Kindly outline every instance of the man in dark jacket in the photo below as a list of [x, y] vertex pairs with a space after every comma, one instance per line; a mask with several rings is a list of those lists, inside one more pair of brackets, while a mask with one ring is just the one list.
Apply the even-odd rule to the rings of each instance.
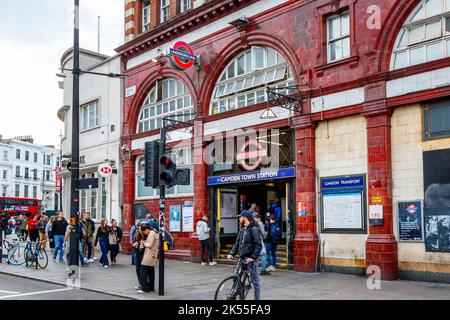
[[243, 261], [248, 265], [248, 269], [252, 280], [254, 284], [254, 296], [255, 300], [260, 300], [260, 283], [258, 273], [257, 264], [254, 262], [258, 260], [261, 250], [262, 250], [261, 231], [257, 222], [253, 218], [251, 211], [244, 210], [239, 217], [241, 228], [235, 243], [230, 253], [227, 257], [230, 261], [237, 253]]
[[57, 218], [52, 225], [52, 232], [54, 236], [55, 246], [55, 248], [53, 254], [53, 261], [56, 262], [56, 258], [59, 250], [59, 262], [64, 263], [64, 259], [63, 258], [64, 256], [63, 247], [66, 231], [68, 223], [67, 222], [64, 218], [63, 214], [60, 210], [57, 215]]

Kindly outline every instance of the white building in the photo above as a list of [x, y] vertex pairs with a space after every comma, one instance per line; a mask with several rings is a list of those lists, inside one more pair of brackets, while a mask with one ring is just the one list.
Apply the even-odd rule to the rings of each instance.
[[59, 161], [59, 151], [53, 146], [44, 146], [33, 143], [33, 139], [28, 136], [9, 139], [2, 139], [0, 136], [0, 196], [5, 197], [12, 197], [31, 198], [41, 200], [42, 210], [47, 211], [55, 211], [59, 209], [59, 195], [56, 191], [56, 180], [55, 169]]
[[[115, 171], [110, 178], [100, 178], [98, 189], [81, 190], [79, 195], [81, 212], [89, 211], [94, 221], [99, 222], [101, 218], [116, 219], [120, 225], [121, 211], [121, 191], [119, 178], [120, 174], [120, 136], [122, 101], [122, 80], [98, 75], [82, 74], [80, 78], [80, 178], [99, 178], [97, 171], [99, 165], [109, 161]], [[70, 173], [67, 169], [67, 164], [70, 160], [71, 152], [72, 113], [71, 109], [73, 89], [71, 72], [64, 72], [65, 76], [59, 85], [64, 91], [64, 105], [59, 109], [57, 114], [59, 119], [64, 122], [64, 132], [62, 140], [62, 150], [63, 156], [61, 176], [63, 180], [63, 212], [68, 216], [70, 212]], [[121, 73], [120, 57], [110, 57], [81, 49], [80, 54], [80, 69], [101, 73]], [[61, 57], [61, 68], [72, 69], [72, 56], [73, 50], [69, 49]]]

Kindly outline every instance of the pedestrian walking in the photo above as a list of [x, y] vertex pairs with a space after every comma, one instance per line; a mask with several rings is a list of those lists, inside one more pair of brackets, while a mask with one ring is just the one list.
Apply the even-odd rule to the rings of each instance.
[[[201, 265], [203, 266], [208, 263], [212, 266], [218, 263], [213, 260], [214, 256], [213, 251], [211, 247], [210, 236], [209, 234], [211, 229], [208, 225], [208, 216], [205, 214], [198, 222], [196, 228], [196, 232], [201, 243], [201, 251], [202, 253], [201, 258], [202, 260]], [[206, 256], [206, 250], [209, 253]]]
[[[88, 265], [85, 261], [83, 253], [83, 246], [82, 242], [83, 236], [83, 229], [82, 225], [80, 220], [80, 222], [77, 229], [79, 242], [79, 255], [80, 267], [84, 267]], [[64, 246], [65, 250], [64, 251], [66, 254], [66, 259], [68, 265], [70, 262], [70, 235], [74, 227], [68, 224], [66, 228], [66, 231], [64, 241]]]
[[268, 265], [267, 271], [271, 272], [276, 270], [276, 265], [277, 261], [276, 252], [278, 244], [280, 244], [282, 239], [282, 234], [281, 229], [279, 225], [276, 220], [276, 216], [274, 214], [270, 214], [270, 219], [266, 227], [267, 235], [265, 241], [266, 250], [267, 254], [267, 261]]
[[14, 216], [10, 216], [9, 220], [8, 221], [8, 228], [7, 233], [8, 235], [13, 233], [14, 229], [15, 229], [16, 221], [15, 217]]
[[135, 246], [133, 246], [135, 239], [136, 236], [139, 231], [139, 226], [141, 221], [140, 219], [136, 219], [135, 224], [131, 227], [130, 232], [130, 244], [132, 245], [131, 264], [131, 265], [135, 265], [136, 263], [136, 250], [137, 250]]
[[147, 228], [147, 225], [144, 225], [139, 224], [138, 226], [137, 224], [137, 231], [133, 240], [134, 241], [132, 247], [136, 250], [135, 269], [138, 281], [138, 286], [135, 287], [136, 290], [141, 290], [142, 288], [141, 269], [141, 265], [144, 254], [145, 248], [142, 244], [143, 239], [145, 241], [147, 237], [143, 234], [142, 229], [143, 225]]
[[52, 231], [52, 226], [57, 217], [53, 216], [52, 216], [47, 223], [45, 230], [46, 236], [49, 242], [49, 246], [52, 253], [55, 246], [54, 237]]
[[83, 218], [81, 222], [84, 234], [83, 245], [83, 249], [82, 249], [85, 257], [87, 258], [86, 262], [91, 263], [95, 262], [94, 261], [94, 242], [95, 224], [92, 219], [91, 221], [91, 216], [90, 212], [86, 212], [83, 214]]
[[26, 240], [28, 236], [27, 227], [28, 223], [28, 219], [26, 215], [25, 216], [24, 215], [20, 221], [20, 227], [19, 225], [20, 231], [20, 235]]
[[266, 275], [270, 275], [270, 274], [266, 269], [267, 255], [267, 251], [265, 245], [264, 240], [266, 237], [267, 231], [266, 233], [264, 222], [263, 224], [261, 214], [257, 213], [256, 218], [256, 220], [260, 229], [261, 235], [261, 241], [262, 247], [260, 255], [261, 257], [261, 270], [260, 275], [264, 276]]
[[111, 229], [108, 225], [108, 221], [106, 218], [102, 218], [104, 219], [101, 219], [100, 225], [97, 230], [94, 244], [96, 247], [99, 242], [102, 254], [100, 260], [98, 262], [102, 264], [104, 268], [108, 268], [109, 266], [108, 254], [109, 248], [109, 237], [111, 233]]
[[57, 219], [53, 222], [52, 227], [52, 232], [54, 239], [55, 244], [55, 248], [53, 254], [53, 261], [56, 262], [56, 260], [58, 252], [59, 252], [59, 262], [64, 263], [64, 247], [63, 249], [66, 232], [66, 231], [68, 224], [64, 217], [62, 212], [60, 210], [57, 214]]
[[42, 214], [39, 221], [37, 225], [38, 229], [39, 240], [40, 244], [40, 248], [45, 250], [47, 246], [46, 247], [47, 236], [46, 229], [48, 221], [47, 216], [44, 214]]
[[141, 245], [145, 246], [144, 256], [142, 260], [141, 267], [141, 272], [142, 288], [136, 292], [141, 294], [155, 291], [155, 269], [158, 260], [159, 240], [158, 226], [157, 222], [153, 220], [154, 221], [150, 221], [149, 225], [143, 225], [141, 228], [143, 234], [147, 236], [147, 238], [145, 241], [141, 241]]
[[39, 238], [38, 230], [38, 226], [37, 225], [39, 221], [38, 218], [40, 217], [37, 215], [36, 214], [33, 218], [28, 220], [27, 228], [28, 234], [28, 236], [31, 242], [37, 242]]
[[262, 249], [260, 228], [257, 222], [253, 218], [251, 211], [243, 210], [239, 216], [239, 220], [241, 227], [234, 245], [229, 255], [227, 256], [228, 260], [232, 260], [235, 255], [239, 255], [242, 260], [244, 260], [247, 266], [254, 285], [254, 300], [260, 300], [260, 284], [256, 262], [259, 257]]
[[120, 250], [120, 243], [123, 235], [122, 230], [118, 225], [117, 221], [114, 219], [112, 219], [111, 228], [111, 232], [113, 243], [110, 243], [110, 254], [111, 262], [112, 264], [116, 264], [116, 258]]

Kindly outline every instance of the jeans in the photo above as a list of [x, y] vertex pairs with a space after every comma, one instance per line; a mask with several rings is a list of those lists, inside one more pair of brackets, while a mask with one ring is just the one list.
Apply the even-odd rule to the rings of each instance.
[[143, 252], [139, 254], [136, 248], [136, 256], [135, 265], [136, 273], [139, 285], [142, 289], [143, 283], [141, 276], [141, 264], [143, 257]]
[[109, 240], [108, 236], [100, 236], [99, 239], [99, 241], [101, 249], [102, 254], [100, 259], [99, 262], [104, 266], [109, 266], [108, 254]]
[[155, 267], [151, 266], [145, 266], [141, 265], [141, 269], [140, 270], [142, 282], [142, 286], [141, 290], [145, 292], [155, 291], [154, 285], [155, 283]]
[[117, 244], [115, 245], [110, 245], [110, 254], [111, 262], [116, 262], [116, 258], [119, 252], [119, 245]]
[[[214, 256], [211, 247], [210, 243], [210, 239], [205, 239], [207, 240], [201, 240], [201, 250], [202, 254], [201, 256], [202, 262], [213, 262], [213, 258]], [[206, 249], [208, 252], [208, 257], [206, 254]]]
[[135, 265], [136, 263], [136, 248], [133, 247], [132, 249], [131, 260], [131, 265]]
[[[63, 245], [65, 236], [63, 235], [55, 235], [54, 237], [55, 245], [55, 249], [53, 254], [53, 258], [56, 259], [56, 257], [59, 250], [59, 260], [63, 260]], [[31, 234], [30, 235], [31, 237]]]
[[87, 257], [87, 259], [91, 259], [92, 258], [92, 254], [93, 250], [92, 240], [85, 240], [87, 241], [83, 241], [83, 254], [85, 249], [86, 249], [86, 253], [85, 254]]
[[276, 266], [276, 256], [277, 244], [267, 243], [266, 243], [267, 261], [269, 266], [277, 267]]
[[255, 263], [251, 263], [253, 264], [248, 265], [248, 268], [252, 282], [253, 282], [254, 290], [254, 299], [256, 300], [260, 300], [260, 283], [259, 278], [257, 264]]
[[261, 257], [261, 272], [266, 272], [266, 266], [267, 258], [267, 254], [263, 255]]

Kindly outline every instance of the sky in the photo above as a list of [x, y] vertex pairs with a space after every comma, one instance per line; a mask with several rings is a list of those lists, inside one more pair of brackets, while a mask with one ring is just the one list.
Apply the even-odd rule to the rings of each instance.
[[[0, 134], [5, 138], [26, 135], [32, 135], [37, 144], [60, 146], [60, 134], [63, 129], [63, 124], [57, 117], [57, 111], [63, 104], [63, 91], [57, 86], [60, 78], [56, 77], [62, 54], [73, 45], [74, 0], [1, 0], [0, 24]], [[101, 35], [100, 52], [109, 55], [115, 55], [114, 49], [123, 44], [124, 34], [124, 0], [80, 0], [80, 47], [97, 52], [97, 30], [98, 16], [101, 16], [100, 37]]]

